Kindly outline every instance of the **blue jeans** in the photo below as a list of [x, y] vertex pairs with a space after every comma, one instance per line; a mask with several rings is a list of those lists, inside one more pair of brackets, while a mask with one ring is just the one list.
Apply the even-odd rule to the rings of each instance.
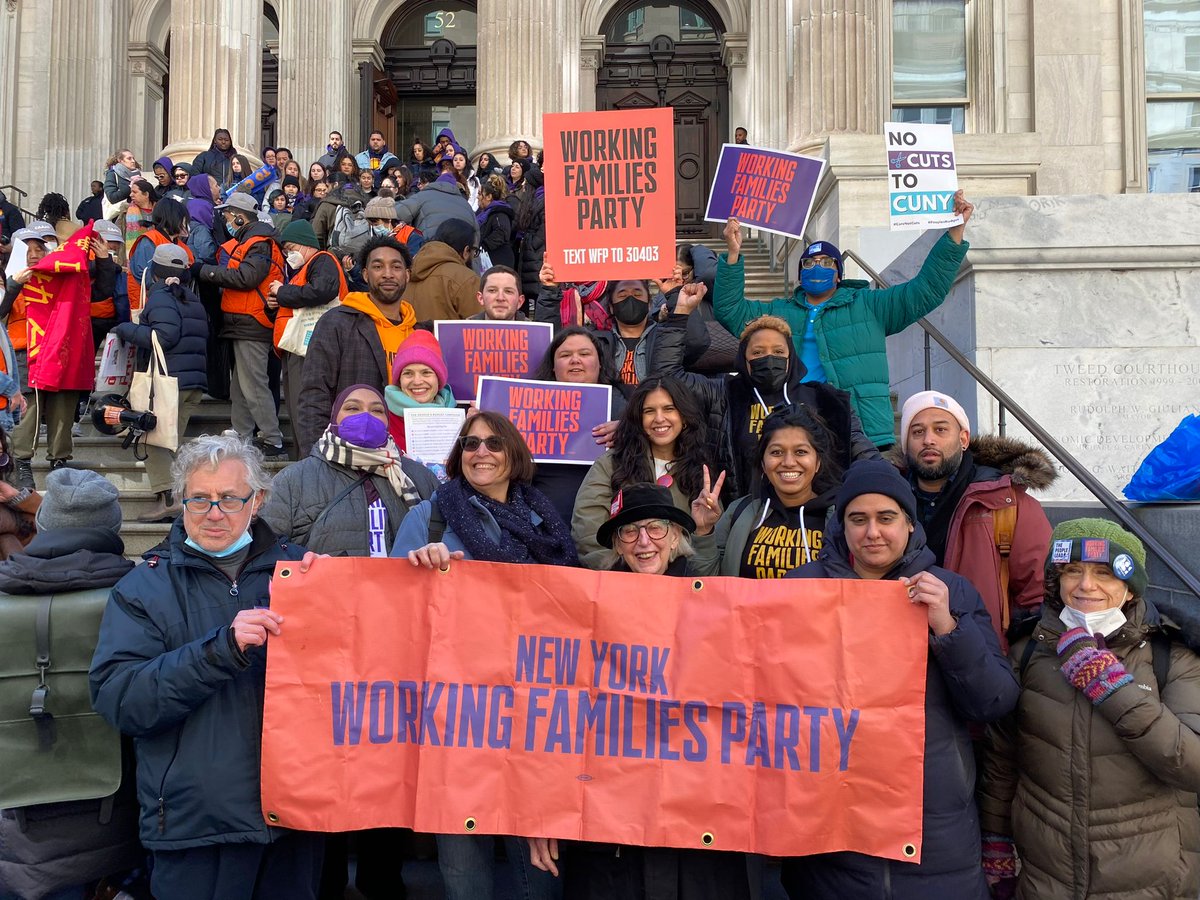
[[[439, 866], [443, 878], [446, 900], [492, 900], [494, 893], [493, 879], [495, 867], [494, 856], [494, 842], [498, 837], [490, 835], [437, 835]], [[555, 900], [561, 896], [561, 885], [558, 879], [534, 867], [530, 862], [528, 846], [524, 840], [513, 836], [502, 836], [516, 887], [518, 900]]]

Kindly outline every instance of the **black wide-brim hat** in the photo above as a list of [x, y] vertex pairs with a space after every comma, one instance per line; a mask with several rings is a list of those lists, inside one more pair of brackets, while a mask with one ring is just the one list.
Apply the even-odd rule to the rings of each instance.
[[611, 547], [613, 535], [620, 526], [644, 519], [660, 518], [680, 524], [688, 533], [695, 532], [696, 525], [690, 514], [674, 505], [669, 488], [651, 483], [634, 483], [617, 492], [610, 507], [610, 518], [599, 527], [596, 537], [600, 545], [606, 548]]

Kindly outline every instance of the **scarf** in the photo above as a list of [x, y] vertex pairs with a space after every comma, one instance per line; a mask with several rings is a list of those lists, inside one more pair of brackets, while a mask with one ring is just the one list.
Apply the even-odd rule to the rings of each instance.
[[366, 448], [348, 443], [327, 428], [315, 444], [316, 454], [329, 463], [373, 475], [383, 475], [409, 510], [422, 501], [416, 486], [403, 470], [401, 463], [403, 456], [390, 437], [384, 447], [377, 449]]
[[393, 414], [402, 418], [406, 409], [433, 408], [454, 408], [457, 404], [449, 385], [444, 385], [435, 395], [432, 401], [424, 403], [417, 401], [402, 391], [398, 385], [387, 385], [384, 390], [384, 397], [388, 410]]
[[118, 178], [128, 182], [136, 175], [139, 174], [137, 170], [131, 169], [123, 164], [117, 163], [112, 167]]
[[481, 228], [485, 225], [489, 216], [500, 209], [506, 209], [513, 213], [511, 205], [502, 200], [495, 200], [485, 209], [481, 209], [476, 212], [476, 217], [477, 225]]
[[563, 326], [590, 324], [600, 331], [608, 331], [611, 327], [611, 317], [601, 302], [607, 289], [607, 280], [583, 284], [564, 289], [560, 307], [560, 318]]
[[[512, 484], [508, 503], [497, 502], [477, 491], [462, 477], [453, 479], [438, 488], [435, 500], [447, 523], [461, 540], [471, 558], [484, 561], [512, 563], [534, 563], [576, 567], [580, 565], [576, 549], [568, 529], [551, 503], [542, 493], [529, 485]], [[499, 525], [502, 533], [500, 543], [494, 542], [485, 531], [477, 510], [471, 502], [472, 498], [478, 500]], [[536, 513], [543, 519], [540, 525], [534, 526], [531, 513]]]

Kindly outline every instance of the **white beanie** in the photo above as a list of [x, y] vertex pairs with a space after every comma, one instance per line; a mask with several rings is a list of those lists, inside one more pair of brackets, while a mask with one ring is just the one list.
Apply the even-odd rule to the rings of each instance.
[[952, 414], [958, 422], [961, 428], [970, 433], [970, 424], [965, 410], [954, 398], [940, 392], [931, 390], [917, 393], [908, 398], [902, 407], [899, 439], [901, 451], [907, 455], [908, 431], [913, 418], [925, 409], [934, 408], [942, 409]]

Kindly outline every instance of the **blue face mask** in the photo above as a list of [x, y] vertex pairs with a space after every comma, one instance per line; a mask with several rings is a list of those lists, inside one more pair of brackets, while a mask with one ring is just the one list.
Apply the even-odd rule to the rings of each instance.
[[229, 547], [219, 551], [211, 551], [202, 547], [189, 537], [185, 539], [185, 545], [210, 558], [221, 559], [231, 556], [248, 546], [252, 540], [250, 528], [257, 507], [253, 507], [245, 529], [241, 534]]
[[810, 269], [801, 269], [801, 287], [806, 294], [819, 295], [827, 292], [833, 288], [837, 274], [836, 269], [830, 269], [820, 266], [815, 266]]

